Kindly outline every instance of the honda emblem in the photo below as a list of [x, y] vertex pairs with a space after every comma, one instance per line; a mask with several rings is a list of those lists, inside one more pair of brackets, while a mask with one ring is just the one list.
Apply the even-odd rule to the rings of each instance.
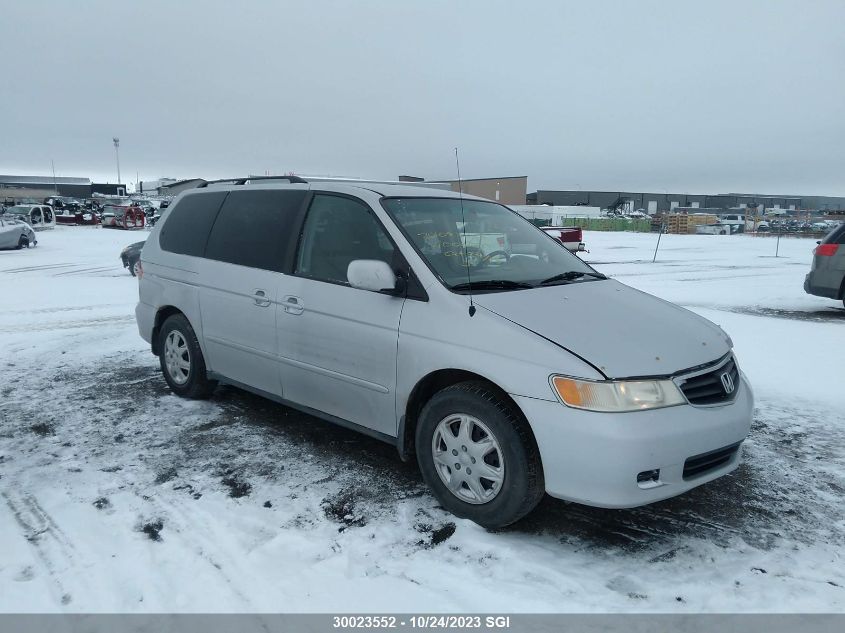
[[724, 372], [726, 373], [721, 374], [720, 379], [723, 387], [726, 394], [730, 394], [734, 392], [735, 388], [735, 384], [733, 379], [729, 372]]

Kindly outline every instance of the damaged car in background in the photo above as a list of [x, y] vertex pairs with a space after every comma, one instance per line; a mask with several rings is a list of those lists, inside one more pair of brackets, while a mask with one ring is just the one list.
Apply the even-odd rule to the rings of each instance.
[[37, 240], [35, 232], [29, 224], [13, 217], [0, 216], [0, 249], [22, 249], [37, 245]]

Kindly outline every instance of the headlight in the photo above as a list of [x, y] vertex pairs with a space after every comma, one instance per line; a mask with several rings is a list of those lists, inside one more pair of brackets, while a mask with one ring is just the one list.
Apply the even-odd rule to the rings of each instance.
[[562, 376], [553, 376], [551, 383], [561, 401], [569, 407], [600, 412], [624, 412], [667, 407], [685, 404], [686, 399], [672, 380], [597, 381], [580, 380]]

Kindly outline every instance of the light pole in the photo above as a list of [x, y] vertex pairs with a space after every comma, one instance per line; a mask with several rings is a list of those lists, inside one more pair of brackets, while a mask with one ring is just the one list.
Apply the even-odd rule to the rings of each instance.
[[113, 141], [115, 149], [116, 156], [117, 174], [117, 184], [120, 185], [120, 174], [119, 151], [119, 137], [113, 137]]

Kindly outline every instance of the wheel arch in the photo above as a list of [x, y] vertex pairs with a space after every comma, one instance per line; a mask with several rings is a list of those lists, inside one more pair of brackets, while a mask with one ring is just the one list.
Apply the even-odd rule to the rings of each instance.
[[190, 321], [185, 313], [181, 310], [171, 305], [160, 307], [156, 314], [152, 332], [152, 339], [151, 341], [152, 351], [157, 357], [160, 353], [159, 342], [159, 333], [162, 325], [169, 317], [176, 314], [180, 314]]
[[450, 368], [436, 370], [431, 372], [419, 380], [412, 389], [405, 405], [404, 412], [400, 419], [397, 437], [397, 448], [403, 461], [409, 461], [415, 453], [415, 436], [420, 412], [427, 402], [438, 392], [450, 386], [464, 382], [482, 382], [489, 386], [498, 396], [502, 398], [525, 423], [532, 440], [536, 444], [536, 439], [530, 424], [519, 406], [504, 389], [486, 377], [471, 371], [461, 369]]

